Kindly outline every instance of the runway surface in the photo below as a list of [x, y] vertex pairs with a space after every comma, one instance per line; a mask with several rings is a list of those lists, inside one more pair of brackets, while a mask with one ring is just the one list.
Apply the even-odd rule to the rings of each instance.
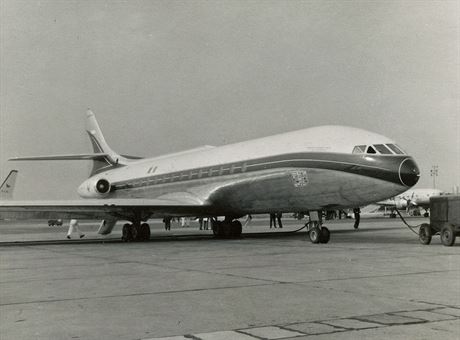
[[[332, 232], [330, 244], [312, 245], [304, 232], [288, 233], [268, 229], [268, 220], [259, 219], [243, 229], [243, 238], [231, 240], [215, 240], [209, 231], [199, 231], [196, 224], [188, 229], [174, 225], [170, 232], [163, 231], [160, 223], [152, 224], [152, 241], [141, 243], [119, 243], [120, 224], [107, 239], [96, 234], [98, 222], [81, 223], [81, 229], [87, 234], [83, 240], [65, 240], [66, 227], [48, 227], [45, 220], [19, 223], [0, 221], [0, 339], [305, 339], [460, 339], [460, 246], [446, 247], [440, 244], [439, 237], [434, 237], [431, 245], [423, 247], [415, 236], [396, 219], [363, 219], [359, 231], [353, 231], [352, 220], [333, 221], [326, 223]], [[286, 220], [284, 231], [294, 230], [301, 226], [299, 222]], [[414, 225], [427, 221], [422, 218], [413, 218], [408, 221]]]

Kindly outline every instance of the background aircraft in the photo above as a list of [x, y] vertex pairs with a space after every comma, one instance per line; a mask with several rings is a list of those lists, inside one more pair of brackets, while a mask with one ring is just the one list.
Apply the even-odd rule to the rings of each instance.
[[12, 199], [13, 195], [14, 188], [16, 181], [18, 170], [11, 170], [10, 172], [3, 182], [0, 187], [0, 199], [3, 200]]
[[418, 211], [418, 208], [422, 208], [425, 210], [424, 217], [429, 217], [428, 208], [429, 210], [430, 197], [444, 194], [444, 192], [438, 189], [427, 188], [413, 189], [408, 190], [401, 194], [389, 199], [382, 201], [376, 203], [377, 205], [389, 207], [392, 211], [390, 217], [396, 217], [395, 209], [402, 210], [406, 209], [409, 212], [414, 211], [412, 212]]
[[[89, 154], [24, 157], [12, 160], [93, 160], [93, 167], [90, 177], [79, 186], [78, 193], [84, 200], [62, 201], [46, 201], [0, 202], [0, 213], [13, 215], [13, 218], [37, 218], [102, 219], [108, 222], [98, 231], [103, 234], [110, 233], [117, 220], [131, 221], [123, 226], [123, 239], [127, 241], [134, 240], [147, 240], [150, 236], [150, 228], [146, 221], [150, 218], [163, 218], [191, 216], [214, 217], [213, 230], [218, 237], [233, 237], [241, 234], [241, 224], [237, 219], [248, 214], [309, 211], [311, 219], [316, 222], [310, 225], [309, 235], [312, 243], [329, 242], [329, 230], [322, 225], [317, 212], [328, 209], [341, 209], [361, 206], [397, 195], [418, 182], [419, 170], [413, 159], [388, 138], [365, 130], [341, 126], [327, 126], [315, 127], [219, 147], [205, 147], [153, 158], [142, 159], [119, 155], [108, 146], [93, 113], [87, 111], [87, 131], [95, 153]], [[226, 216], [219, 222], [216, 216]]]

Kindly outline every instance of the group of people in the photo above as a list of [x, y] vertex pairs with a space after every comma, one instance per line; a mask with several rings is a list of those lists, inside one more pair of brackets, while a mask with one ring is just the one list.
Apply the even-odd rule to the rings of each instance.
[[278, 221], [278, 226], [279, 228], [283, 228], [282, 221], [281, 223], [282, 213], [271, 213], [270, 216], [270, 228], [275, 227], [273, 228], [277, 228], [277, 223]]

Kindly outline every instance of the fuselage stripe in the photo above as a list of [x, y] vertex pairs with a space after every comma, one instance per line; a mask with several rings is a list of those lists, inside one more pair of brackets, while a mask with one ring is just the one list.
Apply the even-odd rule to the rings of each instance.
[[[310, 153], [298, 154], [282, 155], [250, 160], [246, 160], [218, 165], [208, 166], [200, 168], [187, 169], [144, 177], [139, 177], [135, 179], [124, 180], [112, 183], [113, 189], [118, 190], [189, 181], [194, 180], [211, 177], [218, 177], [232, 175], [238, 173], [252, 172], [284, 168], [310, 168], [339, 171], [377, 178], [400, 184], [399, 173], [399, 165], [403, 159], [407, 158], [407, 155], [393, 156], [366, 155], [321, 153], [319, 157], [312, 158]], [[314, 154], [318, 157], [318, 152]], [[332, 157], [336, 159], [326, 159]]]

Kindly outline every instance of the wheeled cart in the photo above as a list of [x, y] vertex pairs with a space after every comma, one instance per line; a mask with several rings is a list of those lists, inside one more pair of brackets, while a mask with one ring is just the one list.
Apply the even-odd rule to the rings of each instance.
[[445, 195], [443, 196], [435, 196], [430, 198], [430, 224], [425, 223], [420, 226], [419, 235], [420, 242], [427, 245], [430, 244], [433, 235], [439, 234], [442, 243], [446, 246], [452, 246], [455, 242], [455, 238], [460, 235], [460, 195]]

